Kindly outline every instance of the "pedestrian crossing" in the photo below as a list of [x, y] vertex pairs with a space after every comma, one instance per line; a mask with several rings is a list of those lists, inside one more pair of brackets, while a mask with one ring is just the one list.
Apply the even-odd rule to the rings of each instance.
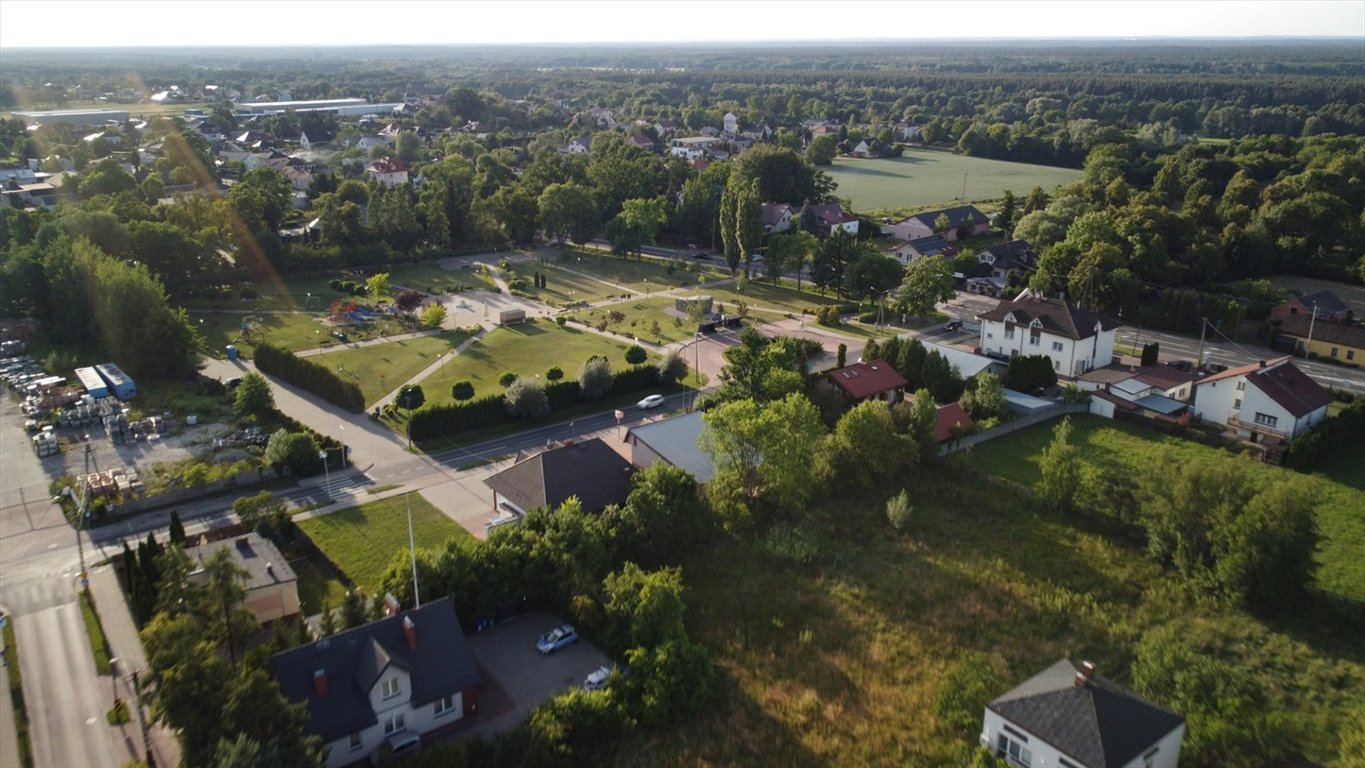
[[325, 480], [317, 486], [319, 490], [329, 495], [354, 492], [364, 488], [369, 482], [366, 477], [355, 475], [344, 477]]

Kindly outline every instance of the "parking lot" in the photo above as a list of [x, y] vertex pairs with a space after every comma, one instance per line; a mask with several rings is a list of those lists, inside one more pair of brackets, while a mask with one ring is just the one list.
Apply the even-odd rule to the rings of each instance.
[[614, 663], [608, 657], [585, 639], [546, 656], [540, 655], [535, 642], [543, 634], [565, 622], [552, 614], [534, 611], [502, 623], [490, 630], [468, 636], [470, 647], [484, 679], [480, 697], [480, 725], [470, 732], [486, 736], [511, 730], [523, 721], [535, 707], [561, 691], [582, 685], [587, 675], [602, 666]]

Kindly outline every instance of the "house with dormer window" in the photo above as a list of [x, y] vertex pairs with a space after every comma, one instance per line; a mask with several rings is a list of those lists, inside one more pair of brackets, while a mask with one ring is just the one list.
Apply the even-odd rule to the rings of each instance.
[[321, 737], [327, 750], [326, 768], [337, 768], [373, 758], [385, 744], [394, 745], [446, 730], [476, 713], [479, 675], [451, 600], [446, 598], [273, 655], [269, 667], [286, 699], [307, 705], [307, 731]]
[[981, 322], [980, 347], [984, 354], [1003, 359], [1019, 355], [1045, 355], [1053, 360], [1053, 368], [1059, 376], [1073, 378], [1093, 369], [1113, 363], [1116, 322], [1080, 308], [1063, 300], [1037, 296], [1026, 290], [1014, 301], [1001, 301], [996, 308], [978, 316]]

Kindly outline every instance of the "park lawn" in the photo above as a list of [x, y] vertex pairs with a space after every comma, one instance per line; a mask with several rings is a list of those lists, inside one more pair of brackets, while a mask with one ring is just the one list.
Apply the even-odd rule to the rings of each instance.
[[413, 264], [397, 264], [386, 268], [390, 275], [390, 283], [394, 286], [402, 286], [427, 293], [440, 295], [454, 293], [457, 288], [464, 287], [468, 290], [485, 291], [495, 291], [496, 284], [492, 277], [481, 269], [447, 269], [432, 261]]
[[[238, 312], [281, 311], [311, 311], [324, 312], [333, 301], [349, 297], [363, 302], [363, 297], [354, 297], [335, 290], [329, 284], [332, 279], [348, 279], [358, 282], [362, 280], [339, 269], [307, 275], [293, 275], [286, 277], [275, 275], [251, 284], [236, 284], [232, 286], [232, 296], [228, 298], [207, 298], [200, 296], [191, 297], [177, 302], [190, 311], [210, 309]], [[241, 298], [241, 291], [248, 287], [257, 294], [255, 298]]]
[[824, 296], [807, 290], [798, 291], [793, 288], [764, 282], [749, 281], [741, 293], [735, 283], [709, 287], [702, 290], [702, 294], [713, 296], [717, 302], [724, 302], [732, 308], [735, 302], [742, 301], [747, 303], [751, 311], [760, 310], [798, 315], [805, 311], [813, 312], [817, 307], [839, 303], [838, 297], [831, 295]]
[[624, 351], [633, 342], [623, 337], [616, 341], [588, 330], [567, 326], [561, 327], [550, 321], [531, 319], [524, 323], [494, 329], [461, 353], [450, 358], [443, 367], [423, 382], [426, 404], [452, 404], [451, 386], [461, 380], [473, 383], [476, 398], [502, 393], [503, 387], [498, 381], [506, 371], [526, 378], [543, 377], [550, 367], [561, 367], [567, 380], [575, 378], [584, 362], [592, 355], [605, 355], [614, 370], [625, 369]]
[[600, 281], [615, 284], [634, 292], [649, 292], [691, 285], [728, 276], [695, 261], [679, 259], [672, 263], [649, 257], [642, 260], [615, 256], [598, 252], [570, 251], [567, 256], [558, 257], [553, 263], [570, 270], [586, 274]]
[[[1325, 591], [1357, 600], [1365, 600], [1365, 559], [1359, 556], [1365, 549], [1365, 490], [1360, 466], [1365, 464], [1365, 450], [1341, 451], [1341, 457], [1313, 476], [1304, 476], [1317, 493], [1317, 520], [1322, 541], [1318, 553], [1317, 586]], [[1136, 478], [1143, 468], [1169, 455], [1183, 462], [1206, 456], [1231, 454], [1206, 445], [1087, 415], [1072, 419], [1072, 443], [1080, 447], [1085, 463], [1104, 468], [1124, 471]], [[1015, 483], [1030, 486], [1037, 480], [1039, 455], [1052, 439], [1053, 421], [1007, 435], [973, 447], [972, 463], [989, 468], [991, 473]], [[1249, 462], [1249, 471], [1260, 481], [1296, 476], [1293, 471], [1257, 462]]]
[[[675, 307], [675, 298], [666, 296], [637, 300], [626, 301], [602, 307], [591, 307], [573, 312], [569, 317], [584, 324], [595, 326], [609, 318], [610, 312], [617, 311], [625, 316], [620, 323], [609, 323], [609, 328], [624, 333], [631, 333], [647, 341], [662, 344], [689, 339], [693, 336], [694, 324], [686, 317], [669, 313]], [[656, 332], [653, 326], [656, 322], [658, 327]]]
[[304, 557], [296, 559], [292, 559], [289, 564], [296, 574], [302, 614], [306, 617], [315, 615], [321, 612], [324, 604], [334, 608], [340, 606], [347, 590], [343, 582], [331, 574], [324, 565], [310, 558]]
[[407, 504], [411, 503], [414, 540], [419, 547], [439, 547], [452, 538], [472, 543], [476, 540], [461, 526], [446, 516], [418, 494], [411, 493], [363, 504], [318, 517], [297, 521], [298, 527], [367, 595], [377, 594], [382, 574], [396, 554], [408, 549]]
[[832, 166], [825, 169], [837, 184], [840, 198], [850, 200], [853, 209], [862, 212], [930, 206], [949, 207], [967, 202], [997, 199], [1008, 189], [1018, 196], [1024, 196], [1036, 185], [1050, 192], [1057, 186], [1081, 180], [1083, 173], [1078, 170], [971, 157], [944, 152], [907, 148], [901, 158], [869, 159], [836, 158]]
[[335, 350], [309, 358], [314, 362], [321, 364], [356, 382], [361, 388], [367, 406], [376, 402], [411, 379], [428, 366], [469, 338], [469, 334], [458, 331], [445, 331], [438, 335], [431, 335], [392, 341], [386, 343]]
[[1336, 752], [1336, 731], [1365, 699], [1365, 666], [1346, 638], [1323, 638], [1314, 632], [1287, 632], [1217, 603], [1184, 595], [1135, 542], [1103, 536], [1073, 520], [1035, 514], [999, 488], [947, 466], [932, 477], [918, 476], [907, 482], [915, 510], [909, 531], [895, 534], [884, 519], [884, 495], [844, 494], [815, 512], [820, 522], [809, 526], [817, 552], [808, 566], [781, 563], [750, 541], [731, 541], [699, 550], [683, 562], [689, 634], [707, 646], [717, 670], [713, 699], [700, 714], [669, 723], [668, 729], [636, 729], [592, 763], [613, 766], [841, 766], [968, 765], [981, 722], [978, 707], [972, 728], [956, 730], [939, 719], [932, 703], [951, 664], [967, 651], [999, 655], [1009, 672], [991, 688], [999, 694], [1061, 658], [1093, 660], [1104, 676], [1131, 685], [1128, 669], [1143, 631], [1172, 623], [1195, 638], [1230, 638], [1223, 652], [1254, 671], [1270, 690], [1271, 706], [1304, 727], [1307, 758], [1324, 762]]
[[[521, 291], [532, 299], [553, 306], [565, 306], [581, 302], [595, 302], [620, 296], [620, 290], [589, 275], [576, 274], [549, 262], [543, 264], [536, 261], [521, 261], [511, 264], [511, 273], [525, 280], [527, 287]], [[546, 280], [546, 288], [534, 288], [534, 275], [537, 271], [543, 274]], [[508, 282], [515, 278], [508, 276]]]

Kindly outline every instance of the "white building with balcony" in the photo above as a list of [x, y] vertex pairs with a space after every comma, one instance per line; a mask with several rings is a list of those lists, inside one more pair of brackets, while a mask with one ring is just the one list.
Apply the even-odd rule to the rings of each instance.
[[1198, 419], [1234, 430], [1241, 438], [1257, 442], [1279, 439], [1287, 441], [1325, 420], [1332, 394], [1300, 370], [1288, 356], [1229, 369], [1202, 379], [1194, 383], [1193, 410]]
[[1058, 376], [1073, 378], [1113, 362], [1116, 322], [1058, 299], [1038, 297], [1026, 291], [1013, 301], [1001, 301], [997, 307], [981, 315], [980, 348], [985, 355], [1006, 359], [1018, 355], [1043, 355], [1049, 357]]

